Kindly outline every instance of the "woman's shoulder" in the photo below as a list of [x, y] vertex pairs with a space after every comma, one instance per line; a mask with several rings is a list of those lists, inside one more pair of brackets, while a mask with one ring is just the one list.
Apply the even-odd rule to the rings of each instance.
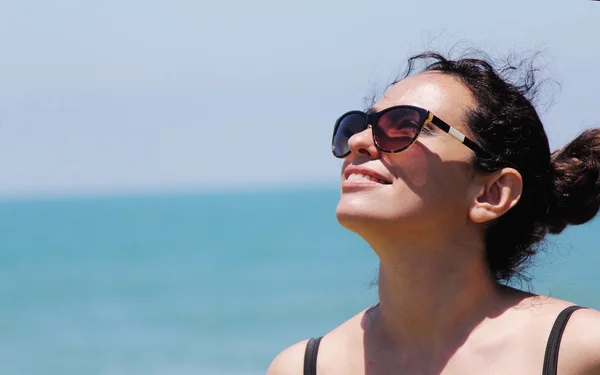
[[[549, 341], [551, 334], [551, 329], [555, 324], [560, 325], [559, 315], [564, 311], [569, 312], [568, 319], [564, 320], [567, 316], [563, 316], [563, 331], [559, 349], [558, 373], [569, 374], [600, 375], [600, 311], [571, 302], [548, 297], [538, 296], [532, 298], [533, 303], [529, 306], [533, 325], [537, 324], [542, 329], [537, 331], [540, 335], [539, 339], [545, 338]], [[576, 306], [582, 307], [575, 310]]]
[[600, 311], [589, 308], [576, 310], [570, 318], [565, 328], [560, 346], [559, 367], [559, 373], [568, 373], [579, 374], [600, 375]]
[[303, 363], [305, 350], [308, 340], [306, 339], [293, 344], [282, 351], [274, 358], [269, 367], [266, 374], [269, 375], [302, 375], [303, 371]]
[[[286, 348], [277, 355], [271, 363], [267, 371], [267, 375], [302, 375], [303, 373], [305, 351], [308, 343], [309, 339], [304, 339]], [[338, 347], [350, 341], [352, 336], [360, 330], [360, 326], [365, 313], [369, 309], [366, 309], [347, 320], [331, 331], [323, 335], [323, 340], [326, 344], [335, 343], [334, 347]]]

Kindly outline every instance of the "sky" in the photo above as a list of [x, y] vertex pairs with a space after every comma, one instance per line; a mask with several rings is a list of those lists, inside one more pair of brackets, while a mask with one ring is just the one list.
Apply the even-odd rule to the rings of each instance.
[[477, 2], [473, 1], [313, 1], [211, 1], [185, 0], [156, 1], [2, 0], [0, 10], [0, 196], [7, 197], [159, 191], [241, 189], [280, 186], [336, 186], [341, 162], [330, 155], [331, 132], [335, 119], [347, 110], [364, 108], [364, 97], [378, 92], [405, 67], [406, 57], [431, 48], [445, 53], [455, 44], [478, 48], [498, 57], [514, 52], [540, 51], [547, 68], [544, 74], [561, 85], [547, 85], [555, 93], [552, 106], [542, 105], [540, 109], [553, 149], [561, 146], [586, 127], [600, 126], [600, 106], [596, 91], [600, 83], [600, 2], [586, 0]]

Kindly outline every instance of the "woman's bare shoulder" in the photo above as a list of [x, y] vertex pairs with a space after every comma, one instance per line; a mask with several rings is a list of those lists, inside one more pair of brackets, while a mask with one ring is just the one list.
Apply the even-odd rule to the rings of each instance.
[[282, 351], [274, 358], [269, 367], [266, 374], [269, 375], [302, 375], [303, 371], [303, 363], [305, 350], [308, 340], [303, 340], [288, 347]]
[[[309, 340], [302, 340], [288, 347], [281, 352], [274, 358], [269, 367], [266, 375], [302, 375], [303, 371], [305, 350]], [[332, 342], [334, 347], [338, 347], [349, 340], [353, 333], [360, 330], [360, 325], [366, 310], [363, 310], [334, 329], [323, 336], [323, 343], [320, 348], [325, 347], [326, 351]]]
[[[560, 343], [558, 367], [558, 373], [567, 374], [590, 375], [600, 375], [600, 311], [590, 308], [582, 308], [574, 311], [566, 323]], [[572, 302], [543, 296], [537, 296], [531, 299], [531, 304], [525, 303], [532, 313], [533, 324], [538, 324], [542, 329], [537, 330], [539, 340], [548, 340], [550, 328], [555, 322], [561, 311], [577, 304]]]
[[593, 309], [581, 309], [573, 313], [566, 327], [561, 341], [559, 361], [559, 374], [561, 368], [565, 369], [564, 373], [569, 373], [566, 369], [575, 369], [572, 374], [600, 375], [600, 311]]

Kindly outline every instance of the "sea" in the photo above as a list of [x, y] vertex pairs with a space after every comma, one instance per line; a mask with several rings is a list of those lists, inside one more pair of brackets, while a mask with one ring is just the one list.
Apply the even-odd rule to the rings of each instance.
[[[20, 199], [0, 201], [0, 375], [226, 375], [264, 375], [272, 359], [284, 348], [305, 338], [320, 336], [376, 301], [377, 258], [360, 238], [339, 226], [334, 215], [339, 195], [337, 189], [267, 190], [253, 191]], [[600, 222], [594, 221], [550, 238], [529, 272], [532, 280], [519, 287], [600, 309], [600, 248]]]

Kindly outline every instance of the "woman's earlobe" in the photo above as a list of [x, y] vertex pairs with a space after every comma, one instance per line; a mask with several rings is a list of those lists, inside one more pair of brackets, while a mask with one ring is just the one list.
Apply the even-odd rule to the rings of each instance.
[[499, 217], [489, 204], [485, 203], [478, 203], [470, 208], [469, 213], [469, 217], [473, 222], [478, 223], [484, 223], [493, 220], [498, 217]]

